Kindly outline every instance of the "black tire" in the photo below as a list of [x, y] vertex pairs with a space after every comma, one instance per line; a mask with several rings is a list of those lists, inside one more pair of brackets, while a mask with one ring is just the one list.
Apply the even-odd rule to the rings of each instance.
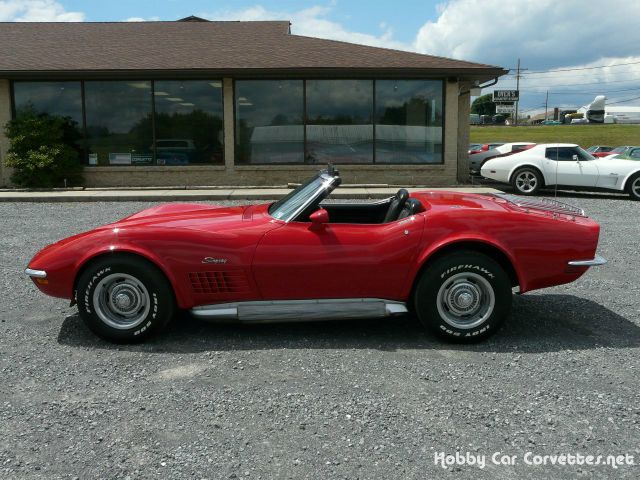
[[[419, 321], [427, 328], [448, 341], [460, 343], [470, 343], [486, 338], [496, 332], [510, 312], [512, 300], [511, 282], [508, 275], [498, 263], [486, 255], [471, 251], [463, 251], [441, 257], [425, 268], [414, 290], [414, 304]], [[455, 312], [457, 306], [459, 311]]]
[[627, 189], [626, 187], [627, 192], [633, 200], [640, 200], [640, 172], [630, 177], [627, 183]]
[[89, 329], [102, 338], [115, 343], [137, 343], [143, 341], [164, 328], [173, 316], [175, 309], [174, 293], [164, 274], [152, 263], [135, 256], [114, 255], [102, 258], [91, 264], [83, 271], [77, 282], [77, 303], [80, 316]]
[[543, 179], [541, 173], [536, 168], [530, 167], [523, 167], [515, 171], [510, 182], [513, 189], [518, 195], [533, 195], [537, 193], [543, 185]]

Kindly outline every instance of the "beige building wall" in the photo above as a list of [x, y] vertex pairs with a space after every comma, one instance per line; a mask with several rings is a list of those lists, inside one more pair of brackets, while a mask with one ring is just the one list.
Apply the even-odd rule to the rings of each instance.
[[4, 131], [6, 123], [11, 119], [11, 106], [10, 85], [9, 81], [0, 79], [0, 187], [4, 187], [9, 185], [10, 169], [4, 165], [5, 158], [9, 147], [9, 143]]
[[[241, 186], [284, 185], [290, 182], [301, 182], [319, 169], [319, 165], [273, 166], [263, 165], [245, 166], [234, 166], [234, 142], [233, 83], [231, 78], [225, 78], [223, 83], [224, 89], [224, 136], [225, 166], [191, 166], [187, 167], [171, 166], [129, 167], [86, 167], [84, 174], [86, 187], [136, 186], [206, 186], [210, 185]], [[450, 186], [456, 184], [459, 161], [459, 154], [467, 154], [464, 144], [468, 143], [468, 113], [460, 112], [466, 100], [459, 98], [460, 83], [445, 80], [444, 129], [444, 165], [338, 165], [345, 184], [384, 184], [402, 186]], [[0, 125], [11, 119], [9, 82], [0, 79]], [[9, 144], [0, 132], [0, 158], [4, 158]], [[8, 184], [9, 173], [3, 166], [2, 173], [3, 184]]]
[[470, 109], [470, 91], [471, 83], [467, 81], [459, 83], [458, 110], [458, 148], [457, 171], [457, 182], [464, 183], [469, 180], [469, 165], [468, 152], [470, 140], [470, 127], [469, 123]]

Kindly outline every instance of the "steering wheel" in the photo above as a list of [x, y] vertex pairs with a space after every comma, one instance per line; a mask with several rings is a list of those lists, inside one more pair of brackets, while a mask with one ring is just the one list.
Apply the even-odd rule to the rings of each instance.
[[405, 189], [400, 189], [392, 199], [384, 219], [383, 223], [387, 223], [393, 221], [397, 219], [404, 206], [406, 202], [409, 197], [409, 192]]

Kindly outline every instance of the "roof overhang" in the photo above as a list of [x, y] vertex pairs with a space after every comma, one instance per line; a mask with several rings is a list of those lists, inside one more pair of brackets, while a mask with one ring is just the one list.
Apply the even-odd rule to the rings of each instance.
[[142, 79], [203, 79], [227, 77], [243, 79], [272, 78], [381, 78], [446, 79], [475, 81], [482, 83], [495, 79], [509, 72], [501, 68], [489, 69], [430, 69], [366, 68], [298, 68], [276, 69], [252, 68], [232, 69], [204, 69], [174, 69], [152, 70], [137, 69], [117, 70], [67, 70], [0, 71], [0, 78], [16, 80], [112, 80], [121, 79], [125, 80]]

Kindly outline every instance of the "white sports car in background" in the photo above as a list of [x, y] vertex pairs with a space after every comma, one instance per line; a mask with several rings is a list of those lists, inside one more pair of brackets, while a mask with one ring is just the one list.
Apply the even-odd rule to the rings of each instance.
[[518, 194], [529, 195], [537, 193], [541, 187], [555, 185], [583, 189], [598, 189], [627, 192], [633, 199], [640, 200], [640, 161], [612, 158], [596, 158], [575, 144], [539, 144], [530, 149], [510, 155], [490, 159], [481, 167], [481, 176], [510, 184]]

